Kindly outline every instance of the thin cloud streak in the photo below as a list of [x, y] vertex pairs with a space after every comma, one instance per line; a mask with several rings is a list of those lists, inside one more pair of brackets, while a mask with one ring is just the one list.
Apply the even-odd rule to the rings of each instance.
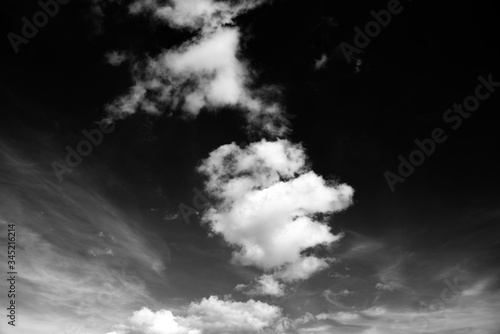
[[[156, 305], [156, 301], [150, 294], [143, 276], [147, 276], [148, 282], [168, 282], [166, 268], [170, 259], [168, 246], [151, 234], [147, 234], [104, 198], [94, 191], [71, 178], [62, 184], [35, 162], [25, 159], [12, 148], [4, 144], [0, 155], [1, 183], [0, 196], [3, 206], [0, 218], [2, 231], [10, 223], [15, 223], [17, 228], [19, 287], [19, 306], [22, 319], [16, 327], [20, 332], [77, 334], [84, 333], [99, 333], [143, 304]], [[2, 233], [2, 243], [6, 234]], [[2, 289], [6, 285], [2, 279]]]

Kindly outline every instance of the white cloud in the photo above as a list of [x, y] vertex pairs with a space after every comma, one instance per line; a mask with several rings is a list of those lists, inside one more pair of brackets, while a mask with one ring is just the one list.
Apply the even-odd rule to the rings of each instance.
[[142, 0], [134, 3], [130, 8], [131, 13], [135, 14], [148, 11], [174, 28], [187, 28], [198, 32], [197, 36], [181, 45], [170, 50], [164, 50], [158, 56], [146, 59], [133, 65], [133, 74], [135, 83], [127, 94], [119, 98], [108, 106], [108, 111], [115, 117], [121, 118], [138, 111], [142, 111], [153, 114], [161, 114], [178, 108], [188, 116], [195, 117], [203, 110], [213, 110], [217, 108], [230, 106], [242, 109], [249, 123], [264, 132], [279, 136], [284, 135], [288, 130], [284, 112], [277, 103], [266, 103], [262, 97], [266, 88], [256, 91], [249, 89], [252, 79], [246, 62], [242, 60], [239, 46], [241, 37], [239, 29], [234, 25], [233, 20], [238, 15], [259, 5], [265, 1], [225, 2], [206, 0], [173, 0], [170, 5], [161, 5], [155, 1]]
[[350, 312], [338, 312], [336, 313], [331, 313], [325, 314], [327, 313], [322, 313], [317, 315], [316, 318], [320, 320], [334, 320], [341, 323], [348, 323], [358, 319], [360, 317], [359, 314]]
[[134, 312], [132, 317], [129, 318], [132, 329], [142, 330], [147, 334], [174, 334], [189, 333], [188, 329], [178, 324], [178, 319], [180, 318], [174, 316], [171, 311], [161, 310], [157, 312], [153, 312], [147, 308], [142, 308], [141, 310]]
[[125, 53], [117, 51], [111, 51], [113, 52], [108, 52], [105, 56], [107, 63], [108, 63], [113, 66], [118, 66], [122, 64], [123, 62], [127, 60], [127, 56]]
[[315, 63], [315, 69], [318, 70], [324, 67], [328, 61], [329, 60], [327, 55], [326, 54], [322, 54], [321, 58], [316, 60]]
[[[198, 43], [187, 45], [176, 51], [164, 53], [162, 61], [163, 69], [167, 71], [173, 87], [171, 95], [177, 95], [184, 94], [185, 98], [182, 105], [182, 109], [190, 114], [197, 115], [203, 107], [214, 107], [238, 104], [245, 96], [244, 82], [246, 75], [246, 70], [236, 57], [238, 49], [239, 33], [236, 29], [226, 28], [218, 30]], [[189, 88], [184, 87], [189, 84]]]
[[[19, 333], [46, 334], [61, 333], [90, 334], [107, 332], [112, 324], [143, 304], [156, 305], [145, 284], [144, 277], [155, 283], [168, 281], [166, 267], [170, 261], [168, 246], [161, 239], [137, 226], [129, 217], [94, 190], [92, 181], [78, 182], [75, 176], [76, 170], [60, 184], [55, 176], [49, 174], [33, 160], [24, 159], [7, 145], [0, 145], [0, 166], [3, 178], [9, 179], [0, 189], [0, 200], [4, 207], [0, 213], [0, 245], [7, 241], [6, 222], [16, 223], [19, 262], [22, 273], [19, 293], [16, 297], [16, 302], [22, 305], [22, 319], [15, 324]], [[0, 333], [10, 332], [5, 321], [0, 326]], [[2, 276], [0, 287], [5, 292], [7, 282]]]
[[353, 292], [348, 290], [349, 289], [344, 289], [342, 290], [337, 293], [336, 294], [336, 295], [341, 296], [347, 296], [353, 294]]
[[[406, 333], [413, 334], [428, 332], [439, 334], [470, 333], [477, 333], [492, 334], [497, 333], [500, 323], [497, 316], [500, 297], [497, 291], [490, 291], [481, 295], [463, 296], [453, 303], [445, 303], [437, 299], [431, 300], [429, 305], [421, 304], [419, 311], [412, 307], [400, 305], [391, 307], [385, 306], [376, 306], [356, 312], [341, 312], [316, 315], [316, 319], [323, 320], [330, 319], [342, 324], [347, 325], [354, 323], [359, 326], [366, 327], [362, 334], [373, 334], [377, 333], [392, 334]], [[343, 327], [338, 327], [341, 333]], [[332, 328], [331, 332], [335, 332]]]
[[394, 289], [391, 284], [392, 283], [387, 284], [379, 283], [377, 283], [375, 287], [376, 289], [381, 290], [391, 291], [391, 293]]
[[215, 295], [197, 302], [192, 302], [185, 312], [185, 316], [175, 316], [171, 311], [165, 310], [161, 310], [154, 312], [147, 308], [136, 311], [126, 324], [117, 325], [113, 333], [121, 334], [136, 333], [138, 332], [148, 334], [187, 334], [216, 333], [227, 333], [242, 332], [253, 333], [261, 331], [275, 324], [281, 317], [281, 308], [258, 301], [250, 300], [246, 302], [239, 302], [228, 300], [219, 300]]
[[328, 301], [332, 304], [337, 306], [341, 308], [345, 308], [345, 306], [339, 301], [342, 300], [342, 297], [346, 297], [355, 293], [347, 289], [344, 289], [338, 292], [334, 292], [329, 289], [328, 289], [323, 292], [323, 295], [327, 301]]
[[266, 295], [278, 297], [284, 296], [284, 284], [279, 283], [272, 275], [263, 275], [257, 279], [257, 283], [249, 285], [237, 285], [235, 289], [238, 291], [244, 291], [244, 293], [251, 296]]
[[[473, 296], [482, 294], [491, 284], [493, 280], [491, 278], [487, 278], [479, 281], [470, 287], [461, 288], [463, 288], [462, 295], [467, 296]], [[457, 280], [455, 277], [454, 284], [456, 287]]]
[[292, 263], [276, 273], [276, 277], [278, 277], [283, 280], [289, 282], [297, 280], [304, 280], [310, 277], [315, 273], [327, 268], [329, 266], [328, 259], [322, 259], [312, 256], [303, 257]]
[[152, 12], [155, 16], [166, 21], [172, 28], [187, 28], [193, 30], [200, 30], [204, 33], [210, 32], [217, 28], [225, 25], [232, 24], [235, 17], [262, 4], [266, 0], [235, 1], [231, 3], [222, 1], [202, 0], [172, 0], [167, 4], [161, 4], [156, 0], [138, 0], [131, 4], [129, 9], [132, 14], [136, 14], [146, 11]]
[[331, 333], [338, 334], [342, 334], [339, 332], [336, 333], [332, 331], [335, 329], [332, 326], [328, 325], [314, 325], [312, 326], [298, 329], [297, 332], [300, 334], [333, 334]]
[[387, 310], [386, 309], [385, 307], [378, 306], [376, 307], [372, 307], [367, 309], [360, 313], [367, 315], [368, 316], [379, 316], [385, 314]]
[[293, 321], [294, 325], [301, 325], [306, 324], [312, 321], [316, 320], [316, 317], [312, 314], [308, 312], [306, 314], [301, 317], [298, 318]]
[[295, 145], [286, 140], [280, 140], [273, 142], [264, 140], [252, 144], [245, 148], [241, 148], [234, 144], [225, 145], [212, 152], [198, 169], [207, 176], [206, 191], [219, 200], [219, 205], [209, 210], [204, 216], [212, 231], [223, 236], [225, 240], [237, 249], [233, 254], [233, 262], [243, 265], [251, 265], [267, 270], [279, 270], [276, 275], [283, 280], [305, 279], [317, 271], [325, 268], [327, 264], [326, 260], [300, 255], [303, 250], [320, 245], [325, 245], [339, 240], [340, 236], [331, 234], [329, 225], [314, 219], [314, 213], [331, 213], [343, 210], [351, 204], [353, 189], [346, 184], [330, 184], [310, 170], [307, 165], [305, 152], [301, 145]]
[[232, 5], [227, 2], [204, 0], [172, 0], [172, 6], [165, 6], [157, 9], [157, 15], [165, 19], [174, 27], [186, 27], [194, 29], [199, 28], [209, 31], [221, 26], [233, 23], [233, 19], [240, 14], [253, 8], [262, 3], [262, 1], [245, 1]]

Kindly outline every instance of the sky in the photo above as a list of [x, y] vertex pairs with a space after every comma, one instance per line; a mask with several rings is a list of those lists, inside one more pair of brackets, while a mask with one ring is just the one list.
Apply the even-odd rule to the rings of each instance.
[[[391, 334], [395, 333], [470, 334], [498, 334], [500, 305], [499, 262], [500, 218], [498, 113], [500, 88], [497, 9], [492, 1], [446, 4], [412, 1], [176, 0], [45, 0], [35, 1], [3, 1], [0, 5], [2, 35], [0, 71], [0, 242], [2, 246], [1, 309], [0, 334], [222, 334], [245, 333], [300, 334]], [[16, 294], [8, 298], [8, 228], [16, 225]], [[14, 299], [16, 307], [15, 326], [10, 324], [6, 308]]]

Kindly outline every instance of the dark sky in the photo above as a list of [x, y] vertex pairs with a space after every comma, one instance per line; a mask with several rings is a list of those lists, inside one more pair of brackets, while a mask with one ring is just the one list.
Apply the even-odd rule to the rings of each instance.
[[[157, 332], [131, 316], [147, 306], [157, 319], [172, 311], [178, 318], [177, 323], [201, 333], [233, 333], [236, 327], [214, 327], [203, 312], [212, 303], [247, 303], [250, 298], [281, 307], [285, 333], [416, 333], [424, 322], [428, 333], [497, 333], [500, 298], [498, 281], [500, 198], [498, 115], [500, 87], [484, 88], [484, 80], [500, 82], [498, 35], [500, 14], [493, 1], [440, 3], [401, 0], [401, 8], [350, 64], [343, 55], [342, 42], [355, 46], [355, 27], [364, 28], [373, 18], [369, 11], [387, 9], [388, 1], [267, 1], [230, 19], [221, 29], [237, 27], [239, 32], [237, 59], [246, 67], [250, 79], [247, 89], [257, 94], [263, 106], [277, 102], [288, 115], [289, 134], [266, 133], [246, 117], [241, 104], [205, 106], [194, 116], [170, 102], [158, 103], [156, 113], [136, 109], [124, 118], [106, 108], [125, 94], [146, 71], [144, 59], [155, 59], [184, 43], [203, 40], [205, 32], [174, 26], [175, 18], [156, 18], [149, 8], [133, 15], [128, 6], [148, 1], [70, 0], [15, 52], [7, 34], [22, 34], [23, 17], [29, 18], [41, 8], [37, 2], [5, 0], [1, 5], [1, 26], [4, 37], [1, 45], [0, 182], [2, 231], [6, 222], [15, 221], [19, 231], [19, 318], [15, 329], [2, 320], [1, 328], [8, 333], [188, 333], [166, 321]], [[210, 233], [210, 224], [200, 221], [208, 206], [185, 220], [179, 205], [193, 206], [194, 189], [203, 190], [207, 175], [196, 170], [221, 145], [277, 141], [277, 137], [302, 146], [311, 171], [336, 185], [345, 183], [355, 189], [351, 207], [322, 219], [335, 235], [343, 235], [328, 252], [335, 260], [325, 269], [303, 280], [284, 281], [286, 293], [279, 300], [235, 290], [235, 285], [252, 283], [264, 272], [260, 266], [235, 264], [231, 257], [239, 246], [226, 235]], [[115, 128], [60, 183], [53, 169], [54, 161], [64, 161], [67, 146], [74, 148], [84, 139], [82, 130], [98, 129], [103, 120], [110, 120]], [[438, 127], [446, 137], [403, 182], [388, 185], [387, 172], [397, 177], [401, 157], [407, 159], [417, 148], [414, 140], [428, 140]], [[476, 94], [480, 83], [489, 95], [459, 124], [446, 118], [447, 110]], [[455, 279], [467, 286], [452, 302], [443, 301], [442, 290]], [[181, 87], [175, 77], [163, 73], [161, 87]], [[123, 62], [112, 66], [107, 55], [115, 51], [126, 56]], [[103, 297], [82, 302], [80, 297], [92, 292]], [[211, 198], [209, 206], [223, 211], [219, 198]], [[160, 101], [155, 92], [149, 91], [144, 99]], [[183, 99], [187, 88], [180, 88], [174, 92]], [[55, 306], [49, 311], [43, 308], [47, 299]], [[158, 8], [170, 4], [166, 1], [153, 1]], [[193, 76], [181, 83], [187, 87], [192, 84]], [[125, 270], [132, 276], [114, 277]], [[319, 256], [324, 249], [307, 250]], [[280, 332], [274, 323], [270, 333]], [[201, 321], [191, 319], [202, 312]], [[80, 270], [70, 263], [81, 263]]]

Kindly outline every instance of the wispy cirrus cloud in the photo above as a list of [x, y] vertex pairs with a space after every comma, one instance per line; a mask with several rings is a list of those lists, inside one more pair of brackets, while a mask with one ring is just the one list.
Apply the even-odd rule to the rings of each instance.
[[[108, 330], [111, 325], [143, 304], [157, 305], [146, 285], [153, 282], [168, 282], [166, 267], [171, 259], [168, 246], [156, 236], [145, 231], [103, 197], [87, 182], [85, 187], [74, 178], [69, 177], [67, 182], [61, 184], [35, 160], [25, 158], [10, 146], [4, 144], [2, 148], [0, 158], [0, 172], [2, 211], [0, 215], [0, 226], [3, 232], [7, 223], [15, 223], [17, 232], [17, 261], [19, 294], [17, 300], [22, 318], [15, 326], [21, 332], [67, 334], [98, 333]], [[6, 233], [2, 232], [0, 237], [3, 244]], [[0, 284], [5, 289], [3, 278]]]
[[288, 328], [291, 333], [318, 333], [323, 334], [332, 333], [385, 334], [407, 333], [411, 334], [424, 333], [442, 334], [465, 333], [474, 333], [495, 334], [500, 323], [496, 315], [498, 311], [500, 296], [498, 292], [485, 292], [471, 296], [464, 293], [455, 302], [444, 307], [435, 302], [428, 308], [419, 308], [409, 303], [405, 305], [392, 305], [364, 307], [351, 307], [347, 310], [325, 312], [314, 314], [309, 313], [302, 317], [290, 321]]
[[[405, 252], [397, 247], [393, 247], [390, 239], [376, 239], [347, 231], [344, 241], [337, 251], [341, 263], [350, 266], [350, 274], [348, 278], [336, 276], [329, 282], [330, 287], [322, 294], [310, 300], [312, 308], [327, 311], [313, 313], [314, 317], [304, 324], [296, 328], [299, 333], [360, 333], [364, 334], [377, 333], [420, 333], [424, 332], [441, 334], [462, 333], [477, 333], [494, 334], [500, 323], [494, 316], [500, 308], [500, 294], [498, 289], [497, 270], [482, 270], [484, 264], [480, 250], [469, 252], [456, 262], [444, 246], [441, 253], [437, 254], [434, 249], [423, 250], [418, 252]], [[376, 252], [363, 252], [374, 248]]]

